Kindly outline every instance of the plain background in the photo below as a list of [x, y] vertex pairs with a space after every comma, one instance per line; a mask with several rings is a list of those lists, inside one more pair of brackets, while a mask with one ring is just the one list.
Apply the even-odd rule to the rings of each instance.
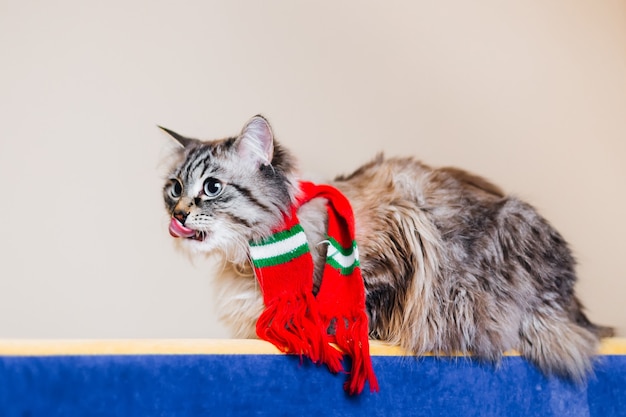
[[536, 206], [568, 239], [579, 262], [578, 292], [594, 321], [614, 325], [626, 336], [626, 4], [623, 0], [425, 1], [126, 1], [0, 1], [0, 338], [139, 338], [228, 337], [228, 331], [217, 322], [211, 286], [212, 262], [189, 259], [174, 248], [161, 198], [163, 162], [171, 143], [154, 125], [161, 124], [191, 137], [216, 138], [237, 134], [249, 117], [261, 112], [271, 120], [278, 138], [298, 155], [304, 172], [327, 176], [349, 172], [381, 150], [388, 155], [412, 155], [430, 164], [459, 166], [485, 176]]

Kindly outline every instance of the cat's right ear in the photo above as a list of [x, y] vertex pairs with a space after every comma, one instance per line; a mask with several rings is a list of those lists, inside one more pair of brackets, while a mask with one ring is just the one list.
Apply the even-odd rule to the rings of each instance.
[[159, 125], [156, 126], [158, 127], [169, 135], [176, 140], [176, 142], [184, 148], [186, 147], [194, 141], [193, 139], [187, 138], [171, 130], [166, 128]]
[[238, 138], [237, 150], [240, 156], [257, 164], [257, 166], [266, 165], [270, 165], [273, 158], [274, 148], [274, 138], [272, 129], [267, 119], [260, 115], [256, 115], [247, 122]]

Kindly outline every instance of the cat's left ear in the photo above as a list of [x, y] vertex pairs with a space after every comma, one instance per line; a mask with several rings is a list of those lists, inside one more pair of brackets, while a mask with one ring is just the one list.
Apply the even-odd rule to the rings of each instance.
[[271, 126], [267, 120], [262, 115], [257, 115], [247, 122], [237, 140], [237, 149], [241, 157], [255, 162], [257, 166], [266, 165], [270, 165], [273, 157], [274, 147], [274, 138]]
[[194, 139], [191, 139], [183, 136], [171, 130], [166, 128], [159, 125], [156, 126], [158, 127], [169, 135], [173, 138], [184, 148], [186, 147], [193, 142], [194, 142]]

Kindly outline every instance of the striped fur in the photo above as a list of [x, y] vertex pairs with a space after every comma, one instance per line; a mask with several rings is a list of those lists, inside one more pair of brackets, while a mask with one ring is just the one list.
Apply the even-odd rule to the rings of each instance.
[[[417, 354], [433, 351], [438, 353], [471, 352], [480, 360], [496, 364], [504, 350], [515, 349], [545, 372], [581, 382], [592, 369], [592, 360], [600, 337], [611, 335], [611, 329], [592, 324], [583, 313], [581, 305], [574, 293], [575, 263], [567, 244], [559, 233], [528, 204], [510, 196], [486, 180], [456, 168], [433, 168], [410, 158], [385, 159], [380, 156], [349, 175], [339, 177], [331, 183], [344, 192], [353, 205], [362, 272], [365, 283], [371, 337], [397, 344]], [[225, 261], [222, 272], [216, 280], [218, 308], [222, 319], [232, 326], [237, 337], [254, 337], [254, 324], [263, 307], [262, 298], [253, 276], [246, 243], [269, 235], [281, 218], [281, 213], [296, 197], [299, 175], [291, 157], [274, 139], [268, 122], [258, 115], [248, 123], [239, 136], [222, 140], [200, 142], [168, 131], [182, 146], [164, 189], [164, 201], [169, 214], [184, 219], [185, 227], [200, 231], [202, 239], [185, 239], [182, 243], [194, 252], [221, 253]], [[315, 200], [301, 207], [298, 215], [307, 237], [316, 267], [313, 292], [318, 288], [326, 254], [324, 201]], [[208, 178], [219, 180], [224, 187], [222, 193], [213, 199], [203, 194], [203, 185]]]

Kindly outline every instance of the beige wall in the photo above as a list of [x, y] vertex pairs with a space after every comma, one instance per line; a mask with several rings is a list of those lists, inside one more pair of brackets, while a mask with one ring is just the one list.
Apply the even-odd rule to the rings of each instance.
[[434, 165], [458, 165], [484, 175], [537, 206], [570, 240], [580, 264], [579, 292], [594, 321], [615, 325], [626, 336], [626, 162], [626, 2], [618, 0], [432, 1], [215, 2], [115, 1], [100, 2], [68, 1], [42, 2], [0, 0], [0, 246], [0, 337], [226, 337], [228, 332], [217, 323], [211, 301], [210, 264], [201, 260], [194, 264], [174, 250], [160, 196], [161, 161], [170, 143], [154, 126], [159, 123], [189, 135], [217, 137], [236, 133], [249, 116], [262, 112], [271, 119], [279, 138], [299, 155], [304, 171], [329, 175], [350, 171], [382, 149], [389, 155], [414, 155]]

